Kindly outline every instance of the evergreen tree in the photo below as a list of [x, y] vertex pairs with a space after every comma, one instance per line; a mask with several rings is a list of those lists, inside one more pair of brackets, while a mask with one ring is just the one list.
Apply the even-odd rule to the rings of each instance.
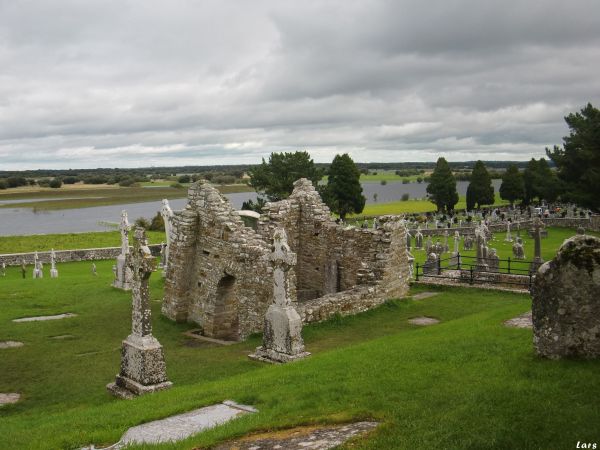
[[523, 173], [524, 189], [524, 194], [523, 203], [528, 206], [535, 198], [540, 196], [539, 191], [538, 169], [538, 165], [536, 160], [533, 157], [528, 163]]
[[473, 169], [470, 182], [467, 189], [466, 201], [467, 205], [467, 210], [471, 210], [475, 207], [479, 208], [483, 205], [490, 205], [495, 202], [494, 189], [492, 185], [491, 178], [483, 162], [478, 160]]
[[366, 202], [360, 182], [360, 171], [348, 154], [336, 155], [330, 166], [327, 186], [324, 193], [324, 200], [333, 212], [339, 214], [342, 219], [345, 219], [346, 215], [350, 213], [362, 213]]
[[434, 171], [431, 176], [427, 188], [428, 199], [437, 206], [438, 211], [443, 211], [448, 212], [452, 210], [458, 201], [458, 194], [456, 188], [456, 181], [446, 160], [442, 157], [440, 157], [437, 162]]
[[500, 196], [503, 200], [508, 200], [513, 207], [515, 200], [522, 200], [524, 196], [524, 189], [523, 178], [515, 164], [510, 164], [502, 177], [502, 183], [499, 190]]
[[565, 191], [563, 196], [565, 200], [572, 201], [580, 205], [600, 211], [600, 110], [588, 103], [580, 112], [569, 114], [565, 119], [570, 131], [569, 136], [563, 137], [563, 149], [555, 145], [552, 151], [546, 149], [547, 154], [555, 164], [558, 170], [558, 177], [564, 184]]
[[537, 189], [540, 199], [544, 199], [548, 202], [553, 202], [557, 200], [561, 190], [561, 184], [556, 174], [549, 166], [547, 162], [544, 158], [540, 158], [537, 164], [537, 175], [535, 179], [537, 180]]
[[249, 184], [271, 201], [278, 201], [286, 198], [293, 192], [293, 183], [301, 178], [307, 178], [316, 186], [321, 179], [323, 174], [315, 165], [308, 152], [304, 151], [303, 152], [285, 153], [271, 153], [268, 163], [263, 159], [261, 164], [250, 169], [249, 172], [251, 179]]

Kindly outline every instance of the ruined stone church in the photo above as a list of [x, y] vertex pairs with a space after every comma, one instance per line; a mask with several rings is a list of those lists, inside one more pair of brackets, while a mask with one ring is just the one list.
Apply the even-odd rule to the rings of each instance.
[[267, 204], [254, 227], [246, 226], [227, 199], [208, 183], [200, 182], [189, 187], [187, 207], [173, 214], [171, 221], [169, 259], [165, 283], [165, 295], [162, 307], [163, 314], [173, 320], [195, 322], [201, 327], [204, 335], [224, 340], [242, 340], [252, 333], [262, 331], [265, 312], [273, 300], [273, 274], [268, 259], [272, 246], [272, 238], [275, 228], [285, 228], [291, 250], [297, 254], [297, 264], [290, 272], [293, 287], [291, 294], [293, 303], [304, 322], [325, 320], [338, 313], [344, 315], [357, 313], [379, 305], [387, 299], [405, 296], [408, 289], [409, 269], [404, 226], [394, 217], [383, 217], [378, 229], [362, 229], [336, 224], [312, 183], [304, 178], [295, 182], [293, 192], [287, 199]]

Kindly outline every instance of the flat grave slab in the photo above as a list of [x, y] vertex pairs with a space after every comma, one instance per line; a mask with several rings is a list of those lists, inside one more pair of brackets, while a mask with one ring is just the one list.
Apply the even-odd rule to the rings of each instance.
[[15, 341], [0, 341], [0, 349], [15, 348], [23, 346], [24, 344], [23, 342]]
[[439, 293], [437, 292], [422, 292], [412, 296], [413, 300], [421, 300], [435, 296], [439, 295]]
[[76, 317], [78, 314], [68, 313], [61, 314], [46, 316], [38, 316], [21, 318], [11, 320], [14, 322], [26, 322], [41, 321], [58, 320], [67, 318]]
[[440, 320], [434, 318], [428, 317], [417, 317], [407, 320], [410, 324], [422, 326], [427, 326], [436, 324], [440, 323]]
[[269, 450], [273, 449], [298, 450], [325, 450], [334, 448], [357, 436], [361, 435], [370, 431], [377, 427], [378, 422], [359, 422], [350, 424], [336, 425], [321, 427], [301, 427], [288, 430], [283, 430], [271, 433], [266, 433], [248, 436], [234, 441], [230, 441], [216, 446], [211, 450]]
[[504, 322], [504, 325], [508, 327], [521, 328], [527, 328], [532, 329], [532, 310], [523, 314], [512, 319], [510, 319]]
[[16, 393], [0, 393], [0, 405], [8, 404], [12, 404], [18, 402], [20, 399], [20, 394]]
[[[132, 444], [153, 444], [179, 441], [204, 430], [212, 428], [245, 414], [258, 412], [255, 408], [245, 405], [241, 405], [229, 400], [222, 403], [206, 407], [133, 427], [127, 430], [118, 443], [108, 448], [112, 450], [120, 449]], [[92, 446], [86, 449], [96, 448]]]

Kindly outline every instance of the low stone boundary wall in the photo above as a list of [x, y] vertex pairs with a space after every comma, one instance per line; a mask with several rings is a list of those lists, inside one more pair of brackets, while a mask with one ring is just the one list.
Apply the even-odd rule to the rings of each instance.
[[374, 286], [361, 285], [345, 291], [325, 295], [321, 297], [305, 302], [300, 302], [294, 305], [301, 318], [304, 323], [318, 322], [327, 320], [338, 314], [343, 316], [352, 315], [369, 310], [384, 303], [386, 300], [384, 296], [379, 296], [376, 292], [378, 288]]
[[[92, 260], [103, 260], [116, 258], [121, 253], [121, 247], [108, 247], [106, 248], [83, 249], [67, 250], [55, 250], [56, 263]], [[3, 262], [8, 266], [14, 266], [21, 265], [24, 260], [26, 264], [33, 264], [34, 260], [34, 252], [28, 253], [0, 254], [0, 266]], [[37, 251], [38, 255], [40, 261], [45, 264], [50, 264], [50, 251], [41, 252]], [[160, 243], [148, 246], [154, 256], [160, 255], [161, 247]]]

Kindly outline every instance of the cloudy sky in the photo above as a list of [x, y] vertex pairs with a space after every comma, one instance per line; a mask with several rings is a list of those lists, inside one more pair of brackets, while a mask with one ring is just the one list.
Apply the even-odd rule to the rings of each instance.
[[544, 155], [544, 147], [560, 143], [567, 130], [563, 117], [590, 102], [600, 105], [600, 0], [559, 0], [485, 1], [323, 0], [240, 0], [38, 1], [0, 0], [0, 169], [164, 166], [171, 165], [257, 163], [272, 151], [309, 150], [316, 162], [329, 162], [336, 153], [347, 152], [357, 161], [432, 161], [441, 155], [451, 160], [523, 160]]

